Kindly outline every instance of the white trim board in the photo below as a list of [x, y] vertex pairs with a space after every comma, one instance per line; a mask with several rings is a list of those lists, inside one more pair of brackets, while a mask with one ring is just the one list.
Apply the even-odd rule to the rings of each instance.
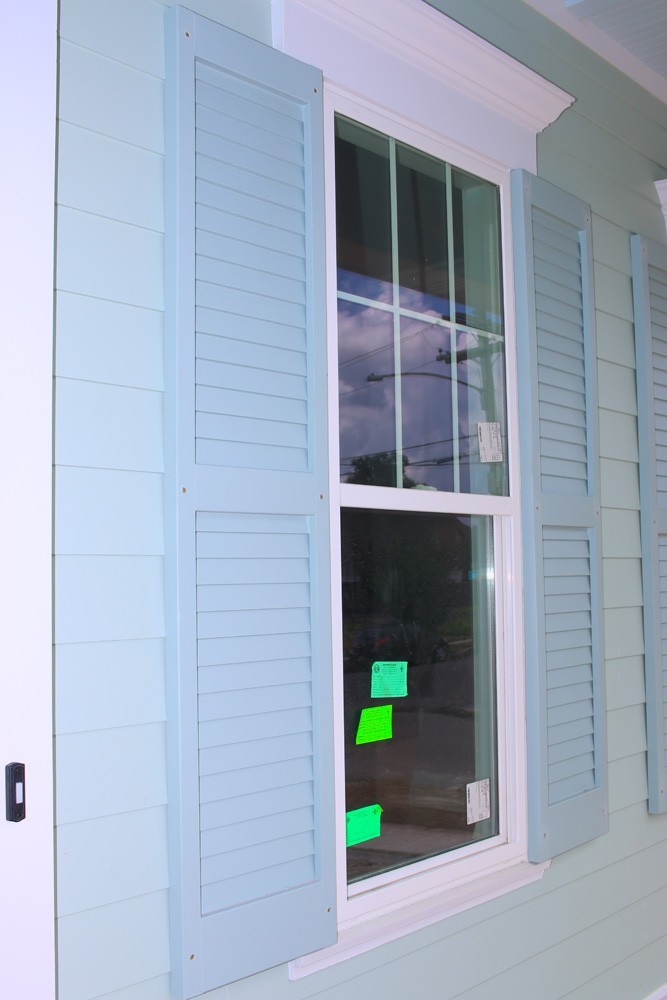
[[364, 0], [363, 6], [354, 0], [276, 0], [273, 23], [275, 47], [323, 69], [326, 84], [340, 86], [389, 111], [469, 149], [483, 148], [486, 155], [506, 168], [521, 166], [535, 171], [535, 136], [574, 102], [571, 96], [420, 0]]

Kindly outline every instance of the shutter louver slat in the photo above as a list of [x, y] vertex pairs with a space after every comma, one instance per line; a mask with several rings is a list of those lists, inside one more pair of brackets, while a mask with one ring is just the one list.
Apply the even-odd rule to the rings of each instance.
[[331, 701], [327, 695], [330, 634], [327, 507], [321, 501], [329, 479], [322, 405], [326, 394], [321, 77], [318, 71], [176, 7], [167, 84], [170, 110], [178, 120], [168, 148], [168, 181], [177, 207], [168, 246], [171, 344], [169, 426], [178, 445], [170, 478], [177, 549], [170, 564], [175, 622], [172, 699], [181, 727], [171, 756], [180, 766], [173, 796], [174, 842], [179, 845], [173, 908], [175, 989], [188, 998], [335, 942]]
[[513, 199], [516, 247], [521, 430], [523, 481], [529, 765], [529, 858], [542, 861], [606, 831], [606, 754], [604, 724], [601, 581], [595, 351], [589, 210], [581, 202], [523, 171], [513, 174]]

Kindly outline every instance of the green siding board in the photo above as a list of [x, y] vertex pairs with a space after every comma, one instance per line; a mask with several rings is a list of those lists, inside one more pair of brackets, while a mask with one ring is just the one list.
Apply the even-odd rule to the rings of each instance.
[[613, 179], [602, 177], [596, 167], [581, 160], [577, 154], [571, 151], [573, 147], [563, 147], [560, 142], [552, 141], [547, 128], [540, 139], [538, 164], [540, 175], [554, 183], [567, 185], [568, 190], [579, 197], [585, 198], [590, 202], [593, 212], [631, 231], [638, 229], [659, 238], [657, 234], [664, 231], [658, 212], [657, 199], [647, 183], [644, 190], [628, 188]]
[[641, 576], [641, 564], [636, 560], [632, 560], [609, 558], [603, 558], [604, 592], [605, 608], [641, 607], [642, 603]]
[[631, 265], [627, 231], [615, 223], [593, 214], [592, 222], [594, 255], [596, 260], [624, 274], [629, 275]]
[[608, 659], [619, 658], [642, 654], [644, 649], [642, 615], [640, 607], [623, 607], [606, 610], [604, 615], [605, 631], [605, 648]]
[[601, 408], [599, 413], [600, 427], [600, 447], [601, 457], [620, 460], [630, 463], [638, 461], [638, 450], [636, 417], [632, 414], [622, 413], [615, 410]]
[[[585, 933], [577, 933], [570, 936], [561, 944], [548, 948], [502, 975], [486, 981], [480, 988], [467, 991], [464, 1000], [496, 1000], [500, 997], [532, 997], [538, 983], [540, 1000], [560, 1000], [569, 993], [608, 968], [611, 955], [616, 963], [632, 955], [651, 941], [662, 937], [662, 920], [667, 902], [667, 890], [662, 889], [629, 905], [593, 926]], [[636, 1000], [643, 1000], [643, 994], [639, 993]]]
[[579, 988], [567, 994], [566, 1000], [591, 1000], [592, 996], [603, 997], [607, 1000], [644, 1000], [664, 985], [664, 957], [667, 950], [667, 937], [660, 937], [645, 947], [638, 950], [621, 962], [616, 962], [613, 966]]
[[648, 792], [647, 783], [646, 760], [646, 754], [642, 752], [631, 757], [611, 762], [609, 766], [609, 804], [610, 814], [618, 810], [624, 809], [641, 802], [645, 810]]
[[609, 761], [621, 759], [646, 750], [646, 732], [644, 708], [643, 704], [626, 706], [608, 712], [607, 722], [608, 727]]
[[600, 262], [595, 262], [596, 304], [598, 310], [609, 315], [626, 320], [629, 324], [633, 322], [631, 281], [628, 273], [623, 273]]
[[639, 490], [638, 471], [635, 463], [606, 458], [601, 458], [600, 464], [602, 504], [635, 510], [639, 510]]
[[639, 528], [639, 521], [637, 513], [632, 511], [607, 508], [602, 511], [603, 558], [641, 558], [641, 542]]
[[612, 660], [607, 663], [607, 679], [608, 709], [611, 711], [615, 709], [633, 705], [644, 705], [645, 699], [645, 690], [643, 670], [643, 658], [637, 655], [630, 657]]
[[633, 416], [637, 413], [634, 371], [624, 366], [611, 363], [604, 360], [598, 360], [598, 380], [600, 405], [608, 409], [614, 409], [618, 412], [624, 412]]
[[633, 324], [624, 319], [612, 316], [599, 310], [597, 314], [598, 326], [598, 358], [629, 367], [633, 371], [635, 361]]

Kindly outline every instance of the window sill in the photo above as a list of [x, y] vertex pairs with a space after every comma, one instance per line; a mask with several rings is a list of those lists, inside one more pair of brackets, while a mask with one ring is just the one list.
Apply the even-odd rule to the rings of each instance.
[[470, 882], [455, 889], [448, 889], [393, 912], [340, 929], [337, 944], [289, 962], [289, 980], [296, 980], [344, 961], [431, 925], [446, 918], [540, 880], [550, 865], [548, 861], [540, 864], [523, 862]]

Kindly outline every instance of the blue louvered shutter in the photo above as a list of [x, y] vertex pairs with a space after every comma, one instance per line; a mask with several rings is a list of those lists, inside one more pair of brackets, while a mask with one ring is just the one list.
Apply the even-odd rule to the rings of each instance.
[[607, 831], [607, 800], [600, 519], [596, 359], [590, 210], [585, 204], [538, 178], [519, 170], [512, 176], [515, 249], [524, 564], [528, 775], [529, 859], [543, 861]]
[[171, 13], [167, 77], [167, 384], [168, 530], [174, 542], [166, 560], [169, 619], [169, 733], [172, 941], [175, 989], [188, 998], [336, 941], [334, 861], [325, 335], [321, 77], [318, 71], [180, 8]]
[[631, 240], [636, 349], [640, 467], [642, 560], [643, 571], [649, 810], [654, 813], [667, 812], [667, 247], [635, 235]]

